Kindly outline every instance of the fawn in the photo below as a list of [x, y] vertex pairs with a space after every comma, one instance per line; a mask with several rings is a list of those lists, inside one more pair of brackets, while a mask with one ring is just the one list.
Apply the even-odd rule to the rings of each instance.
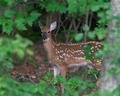
[[[51, 32], [56, 28], [57, 24], [58, 23], [54, 22], [49, 26], [43, 26], [45, 27], [40, 26], [43, 38], [43, 44], [46, 51], [47, 51], [49, 62], [50, 63], [54, 65], [54, 76], [59, 75], [57, 74], [61, 74], [61, 76], [66, 77], [66, 73], [68, 69], [68, 67], [72, 67], [77, 66], [77, 67], [82, 66], [92, 66], [96, 68], [98, 70], [102, 69], [101, 68], [101, 63], [102, 63], [101, 61], [96, 59], [96, 58], [93, 54], [93, 53], [101, 48], [102, 48], [102, 44], [100, 42], [92, 41], [84, 43], [74, 43], [70, 44], [60, 43], [55, 43], [53, 39], [52, 40]], [[89, 52], [90, 56], [91, 54], [93, 58], [92, 62], [91, 60], [87, 60], [84, 53], [83, 46], [85, 45], [90, 45], [92, 46]], [[63, 96], [64, 92], [64, 86], [65, 85], [61, 84], [61, 93], [62, 95], [60, 96]]]
[[98, 71], [101, 67], [101, 61], [96, 59], [94, 55], [93, 57], [93, 61], [88, 60], [86, 59], [82, 48], [83, 46], [88, 44], [92, 46], [90, 51], [89, 54], [91, 54], [95, 52], [95, 51], [100, 49], [101, 47], [102, 49], [102, 44], [100, 42], [92, 41], [84, 43], [74, 43], [70, 44], [60, 43], [55, 43], [53, 39], [52, 38], [51, 33], [54, 29], [55, 31], [56, 25], [57, 27], [57, 23], [56, 21], [52, 23], [51, 24], [50, 26], [46, 26], [42, 27], [40, 26], [43, 38], [43, 44], [46, 51], [47, 51], [49, 62], [50, 63], [55, 65], [54, 68], [54, 76], [59, 75], [57, 74], [61, 74], [64, 78], [66, 75], [67, 69], [68, 67], [81, 66], [92, 66], [96, 68]]

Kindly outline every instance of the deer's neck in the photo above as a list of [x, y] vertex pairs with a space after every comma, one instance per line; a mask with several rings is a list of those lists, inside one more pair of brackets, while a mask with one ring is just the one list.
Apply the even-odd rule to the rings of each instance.
[[43, 41], [44, 43], [45, 50], [47, 51], [48, 57], [50, 60], [54, 54], [54, 51], [55, 43], [52, 38], [51, 36], [49, 37], [45, 40]]

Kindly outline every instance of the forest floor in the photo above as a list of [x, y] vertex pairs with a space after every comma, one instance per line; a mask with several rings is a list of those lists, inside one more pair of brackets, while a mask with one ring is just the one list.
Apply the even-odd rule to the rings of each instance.
[[14, 66], [12, 70], [11, 71], [11, 75], [13, 79], [18, 81], [21, 82], [34, 82], [34, 83], [39, 81], [47, 72], [52, 72], [52, 65], [50, 65], [47, 61], [47, 56], [42, 44], [38, 43], [36, 45], [35, 43], [32, 47], [31, 45], [31, 48], [34, 53], [34, 55], [32, 56], [25, 56], [25, 58], [21, 60], [17, 60], [14, 62]]

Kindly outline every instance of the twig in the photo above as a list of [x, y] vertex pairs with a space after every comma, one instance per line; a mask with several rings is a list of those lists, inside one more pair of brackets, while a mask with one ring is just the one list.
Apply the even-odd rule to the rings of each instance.
[[[88, 18], [89, 20], [89, 12], [87, 12], [86, 15], [86, 19], [85, 24], [88, 25], [88, 20], [89, 22]], [[88, 41], [87, 40], [87, 31], [85, 31], [84, 34], [84, 42]]]
[[91, 27], [93, 15], [92, 11], [90, 14], [89, 26], [90, 29]]

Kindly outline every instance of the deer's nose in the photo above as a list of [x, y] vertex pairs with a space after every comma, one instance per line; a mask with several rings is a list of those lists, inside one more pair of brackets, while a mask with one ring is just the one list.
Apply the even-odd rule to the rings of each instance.
[[42, 32], [42, 36], [43, 40], [44, 40], [48, 38], [48, 36], [47, 32]]

